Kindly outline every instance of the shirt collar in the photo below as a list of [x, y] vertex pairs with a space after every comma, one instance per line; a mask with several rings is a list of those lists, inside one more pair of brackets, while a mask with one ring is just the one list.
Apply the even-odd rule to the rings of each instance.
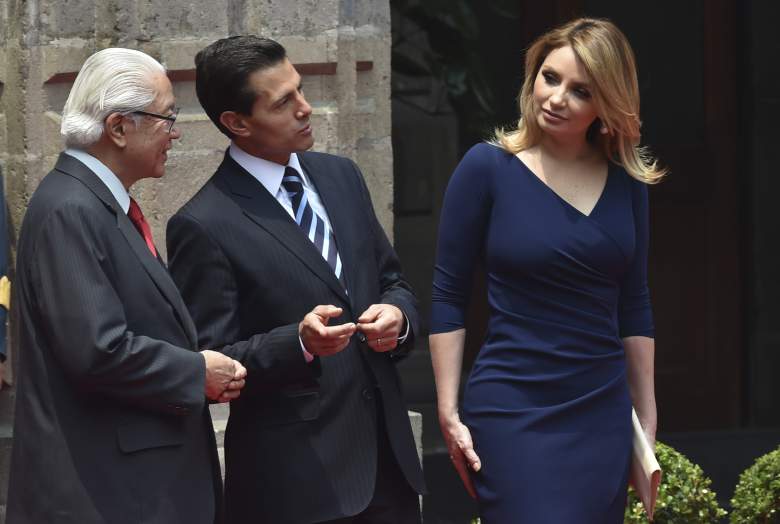
[[305, 187], [308, 183], [296, 153], [291, 153], [287, 166], [282, 165], [251, 155], [243, 150], [232, 141], [229, 150], [230, 156], [242, 167], [262, 184], [271, 195], [275, 197], [280, 188], [285, 169], [288, 166], [295, 169], [301, 176], [304, 181]]
[[117, 176], [104, 164], [97, 158], [82, 150], [71, 148], [67, 148], [64, 152], [70, 156], [80, 161], [98, 177], [107, 187], [125, 214], [128, 212], [130, 204], [130, 198], [128, 193]]

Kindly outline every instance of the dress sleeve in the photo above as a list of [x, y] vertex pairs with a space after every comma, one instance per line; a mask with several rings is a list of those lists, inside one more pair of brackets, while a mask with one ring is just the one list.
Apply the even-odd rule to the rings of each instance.
[[620, 337], [639, 336], [654, 337], [653, 317], [647, 279], [647, 269], [648, 247], [649, 242], [648, 193], [646, 184], [632, 180], [632, 201], [635, 229], [635, 247], [633, 259], [621, 283], [620, 295], [618, 309]]
[[485, 243], [488, 220], [492, 205], [491, 183], [493, 166], [490, 160], [494, 146], [479, 144], [467, 152], [450, 179], [445, 195], [439, 225], [437, 251], [432, 290], [431, 334], [450, 332], [464, 327], [475, 262], [482, 252]]

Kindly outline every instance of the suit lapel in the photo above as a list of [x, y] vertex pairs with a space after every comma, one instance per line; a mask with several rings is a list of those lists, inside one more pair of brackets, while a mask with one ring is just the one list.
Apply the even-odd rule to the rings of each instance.
[[223, 162], [218, 170], [215, 182], [242, 210], [247, 217], [269, 233], [282, 245], [290, 251], [310, 270], [349, 305], [349, 300], [330, 266], [296, 223], [269, 192], [250, 174], [238, 164], [226, 153]]
[[145, 242], [128, 217], [122, 210], [110, 191], [100, 179], [78, 160], [63, 153], [58, 160], [55, 169], [76, 178], [86, 185], [106, 206], [115, 215], [118, 228], [129, 244], [142, 266], [165, 299], [171, 304], [187, 338], [193, 348], [197, 348], [197, 334], [196, 329], [176, 287], [167, 271], [157, 258], [153, 256]]
[[197, 348], [197, 331], [185, 306], [178, 290], [166, 269], [157, 258], [153, 256], [145, 242], [125, 213], [119, 212], [117, 216], [117, 225], [142, 265], [166, 300], [172, 305], [190, 343], [192, 348]]

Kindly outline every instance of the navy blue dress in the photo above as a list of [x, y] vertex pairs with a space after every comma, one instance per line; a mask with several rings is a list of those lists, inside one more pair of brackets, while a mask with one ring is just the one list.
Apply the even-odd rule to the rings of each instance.
[[486, 270], [490, 317], [486, 337], [465, 387], [460, 417], [470, 430], [483, 468], [474, 477], [483, 523], [588, 524], [622, 523], [631, 450], [631, 406], [626, 377], [626, 362], [621, 337], [636, 335], [653, 337], [653, 324], [646, 278], [648, 235], [648, 207], [646, 186], [631, 177], [620, 167], [611, 163], [604, 191], [590, 215], [586, 216], [557, 195], [514, 156], [490, 144], [477, 144], [465, 155], [449, 182], [441, 217], [434, 280], [431, 334], [463, 329], [475, 263], [481, 259]]

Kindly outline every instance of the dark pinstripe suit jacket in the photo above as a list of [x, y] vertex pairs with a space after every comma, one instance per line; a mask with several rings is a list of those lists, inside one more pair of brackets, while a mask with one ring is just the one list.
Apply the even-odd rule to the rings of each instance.
[[82, 163], [64, 153], [33, 195], [20, 232], [14, 305], [18, 310], [19, 371], [7, 523], [137, 524], [214, 523], [216, 503], [220, 494], [216, 447], [204, 395], [205, 365], [202, 357], [191, 350], [197, 347], [195, 328], [173, 282], [162, 264], [152, 256], [142, 238], [104, 184]]
[[303, 153], [298, 156], [328, 211], [344, 269], [350, 295], [345, 294], [331, 268], [293, 220], [263, 186], [227, 155], [213, 177], [169, 222], [167, 239], [171, 272], [196, 323], [201, 347], [219, 348], [248, 367], [248, 380], [240, 398], [232, 403], [226, 438], [226, 516], [232, 523], [301, 523], [317, 522], [355, 514], [368, 504], [374, 489], [376, 466], [377, 418], [374, 385], [380, 390], [392, 449], [410, 485], [420, 493], [425, 488], [395, 367], [389, 355], [374, 352], [355, 337], [344, 352], [306, 364], [298, 341], [298, 323], [317, 304], [333, 304], [345, 309], [341, 318], [332, 320], [332, 325], [355, 320], [372, 302], [396, 304], [409, 318], [412, 338], [419, 328], [416, 301], [403, 277], [397, 258], [377, 220], [361, 173], [352, 161], [327, 154]]

